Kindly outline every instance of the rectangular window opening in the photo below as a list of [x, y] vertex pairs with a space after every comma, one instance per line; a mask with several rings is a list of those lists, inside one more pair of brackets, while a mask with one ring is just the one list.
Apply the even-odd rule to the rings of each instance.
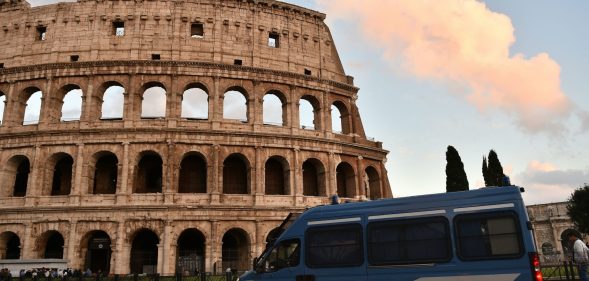
[[4, 68], [4, 63], [0, 63], [0, 69]]
[[358, 224], [348, 224], [346, 225], [328, 226], [311, 228], [307, 230], [305, 242], [306, 246], [306, 265], [312, 268], [329, 267], [353, 267], [363, 265], [363, 247], [362, 226]]
[[191, 37], [199, 39], [204, 37], [204, 27], [202, 23], [192, 23], [191, 28]]
[[234, 65], [242, 65], [243, 63], [244, 62], [240, 59], [235, 59], [234, 61]]
[[46, 38], [46, 34], [47, 28], [44, 26], [38, 26], [37, 29], [37, 40], [40, 41], [44, 41]]
[[305, 69], [304, 72], [305, 75], [312, 75], [312, 71], [308, 69]]
[[161, 58], [160, 54], [152, 54], [151, 57], [152, 60], [160, 60]]
[[280, 45], [279, 40], [280, 35], [278, 33], [272, 32], [269, 34], [268, 45], [270, 47], [275, 48], [279, 48]]
[[113, 34], [116, 36], [124, 36], [125, 34], [125, 29], [124, 22], [120, 21], [115, 21], [117, 22], [113, 22]]
[[77, 62], [79, 59], [79, 55], [71, 55], [70, 57], [70, 61], [73, 62]]

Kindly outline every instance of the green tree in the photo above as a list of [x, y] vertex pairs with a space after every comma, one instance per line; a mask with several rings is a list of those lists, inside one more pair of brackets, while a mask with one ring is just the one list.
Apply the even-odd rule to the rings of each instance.
[[503, 169], [499, 160], [497, 154], [494, 150], [490, 150], [488, 157], [488, 169], [489, 185], [486, 186], [502, 186], [503, 184], [503, 180], [505, 177], [504, 172], [503, 174]]
[[485, 184], [485, 186], [491, 186], [491, 180], [490, 182], [489, 172], [487, 164], [487, 159], [484, 155], [483, 157], [482, 168], [482, 172]]
[[574, 191], [568, 201], [567, 209], [567, 213], [574, 223], [577, 229], [581, 232], [585, 233], [589, 233], [589, 212], [586, 210], [589, 210], [589, 184], [586, 183], [584, 186]]
[[446, 154], [447, 165], [446, 166], [446, 188], [447, 192], [464, 191], [469, 189], [469, 185], [468, 180], [466, 174], [464, 170], [464, 166], [459, 155], [458, 151], [452, 146], [448, 146]]

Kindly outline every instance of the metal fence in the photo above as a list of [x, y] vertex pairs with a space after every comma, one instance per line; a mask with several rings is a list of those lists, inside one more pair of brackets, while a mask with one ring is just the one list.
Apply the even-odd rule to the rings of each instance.
[[573, 281], [580, 280], [577, 266], [571, 262], [565, 261], [554, 263], [541, 263], [541, 270], [545, 281], [546, 280], [556, 280]]

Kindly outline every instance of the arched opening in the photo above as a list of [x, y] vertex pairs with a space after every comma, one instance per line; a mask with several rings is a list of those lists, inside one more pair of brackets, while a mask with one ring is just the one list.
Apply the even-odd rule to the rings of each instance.
[[203, 85], [198, 84], [189, 85], [183, 94], [182, 99], [181, 117], [189, 119], [204, 120], [208, 119], [208, 94]]
[[318, 160], [313, 158], [305, 161], [302, 166], [303, 172], [303, 195], [308, 196], [315, 196], [326, 195], [325, 178], [325, 170], [323, 164]]
[[320, 126], [320, 111], [319, 102], [314, 96], [306, 95], [300, 98], [299, 105], [299, 115], [300, 125], [302, 129], [315, 130], [321, 129]]
[[28, 184], [28, 180], [30, 171], [30, 163], [27, 157], [23, 157], [17, 167], [16, 173], [13, 190], [13, 197], [24, 197], [26, 194]]
[[207, 166], [205, 161], [200, 155], [194, 154], [188, 154], [182, 161], [180, 165], [179, 186], [178, 193], [207, 193]]
[[163, 166], [163, 162], [160, 156], [153, 152], [143, 152], [137, 167], [136, 178], [135, 182], [134, 193], [162, 193], [162, 185], [163, 181], [162, 176]]
[[249, 256], [249, 240], [247, 234], [244, 230], [240, 229], [231, 229], [225, 233], [222, 239], [222, 261], [223, 269], [230, 268], [234, 270], [240, 271], [244, 271], [248, 269], [250, 261]]
[[65, 87], [63, 91], [68, 91], [63, 98], [62, 103], [61, 112], [61, 116], [60, 121], [64, 122], [65, 121], [75, 121], [80, 120], [81, 115], [82, 111], [82, 105], [83, 101], [82, 97], [83, 93], [81, 89], [74, 85], [70, 85]]
[[21, 248], [20, 239], [17, 234], [9, 231], [4, 233], [0, 234], [0, 260], [5, 259], [9, 260], [10, 259], [20, 259], [21, 252]]
[[0, 183], [0, 197], [6, 197], [11, 196], [18, 197], [22, 197], [26, 196], [28, 181], [30, 170], [30, 163], [27, 157], [22, 155], [17, 155], [10, 158], [7, 162], [2, 168], [4, 177]]
[[541, 247], [542, 249], [542, 254], [545, 255], [550, 255], [554, 253], [554, 248], [552, 244], [548, 242], [544, 243], [543, 243]]
[[93, 187], [92, 194], [115, 194], [117, 185], [118, 175], [118, 160], [115, 154], [108, 152], [101, 154], [96, 162], [94, 174]]
[[196, 229], [188, 229], [183, 231], [178, 239], [177, 246], [177, 251], [176, 272], [185, 275], [195, 275], [195, 273], [204, 271], [205, 255], [205, 238], [203, 234]]
[[238, 154], [233, 154], [226, 158], [223, 164], [223, 193], [228, 194], [248, 194], [249, 186], [249, 171], [248, 166], [243, 156]]
[[124, 97], [125, 89], [121, 86], [117, 84], [114, 84], [107, 87], [103, 94], [101, 110], [101, 120], [113, 120], [122, 119], [124, 114]]
[[25, 106], [23, 121], [23, 125], [29, 125], [38, 124], [40, 119], [42, 100], [42, 95], [43, 95], [41, 91], [35, 88], [28, 88], [25, 92], [28, 96], [26, 103], [26, 108]]
[[96, 273], [100, 272], [108, 274], [110, 270], [110, 263], [112, 251], [111, 248], [111, 240], [108, 234], [103, 231], [92, 231], [85, 236], [80, 247], [81, 251], [80, 256], [85, 258], [85, 269], [89, 268], [92, 272]]
[[143, 229], [138, 231], [134, 237], [131, 248], [130, 267], [131, 273], [139, 273], [153, 274], [157, 273], [158, 250], [159, 238], [154, 232], [148, 229]]
[[3, 125], [4, 121], [4, 116], [6, 101], [6, 97], [1, 91], [0, 93], [0, 126]]
[[69, 154], [61, 153], [53, 157], [56, 160], [53, 172], [51, 191], [50, 195], [54, 196], [59, 195], [69, 195], [71, 191], [73, 170], [73, 159]]
[[40, 244], [43, 249], [42, 254], [42, 258], [47, 259], [63, 259], [64, 243], [64, 238], [59, 232], [55, 231], [49, 231], [45, 233], [40, 237]]
[[241, 89], [233, 88], [225, 93], [223, 97], [223, 118], [226, 119], [239, 120], [243, 122], [247, 122], [248, 120], [247, 113], [248, 115], [248, 105], [246, 96]]
[[286, 119], [286, 111], [285, 104], [286, 106], [286, 101], [282, 93], [276, 91], [272, 91], [263, 96], [263, 123], [268, 125], [283, 126]]
[[275, 156], [268, 159], [265, 164], [265, 194], [270, 195], [289, 195], [289, 173], [290, 173], [287, 162], [284, 158]]
[[143, 94], [141, 118], [148, 119], [153, 119], [164, 118], [166, 115], [166, 89], [161, 84], [157, 83], [150, 83], [146, 85], [146, 89]]
[[345, 162], [343, 162], [338, 165], [336, 169], [337, 191], [338, 196], [343, 198], [355, 196], [356, 186], [356, 180], [354, 170], [352, 166]]
[[337, 133], [346, 134], [350, 134], [350, 123], [349, 118], [350, 118], [348, 109], [344, 103], [340, 101], [337, 101], [332, 104], [331, 108], [332, 128], [332, 132]]
[[376, 199], [382, 198], [381, 185], [380, 177], [377, 171], [374, 167], [370, 166], [365, 169], [364, 185], [365, 193], [365, 194], [369, 193], [369, 198], [373, 200]]

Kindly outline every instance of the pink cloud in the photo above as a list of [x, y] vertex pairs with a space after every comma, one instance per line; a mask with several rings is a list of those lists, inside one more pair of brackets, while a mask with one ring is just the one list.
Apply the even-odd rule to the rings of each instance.
[[346, 0], [318, 0], [329, 16], [357, 23], [363, 36], [374, 46], [378, 46], [383, 52], [384, 58], [394, 65], [402, 64], [405, 70], [420, 78], [436, 80], [445, 83], [452, 89], [466, 89], [461, 95], [482, 112], [500, 111], [512, 117], [517, 125], [525, 131], [534, 133], [543, 132], [559, 133], [565, 130], [564, 123], [577, 108], [561, 90], [560, 65], [546, 53], [541, 53], [529, 58], [521, 54], [510, 55], [509, 49], [515, 41], [514, 28], [508, 16], [491, 11], [484, 3], [474, 0], [372, 0], [368, 1]]

